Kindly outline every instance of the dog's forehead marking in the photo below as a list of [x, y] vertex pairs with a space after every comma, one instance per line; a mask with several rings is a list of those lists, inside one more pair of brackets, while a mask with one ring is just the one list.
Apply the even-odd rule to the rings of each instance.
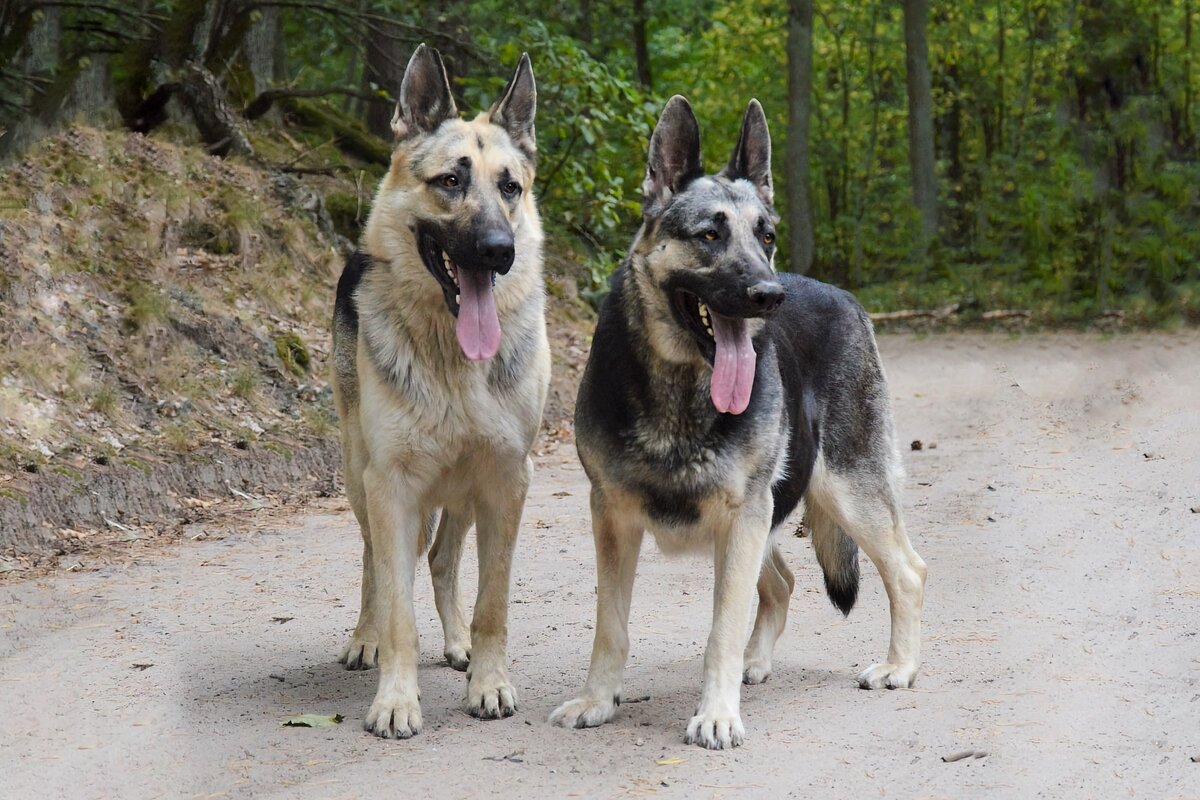
[[705, 176], [695, 180], [681, 193], [675, 197], [665, 214], [672, 221], [687, 227], [710, 221], [744, 220], [754, 226], [760, 218], [769, 218], [770, 214], [751, 184], [744, 180], [731, 181], [717, 176]]
[[471, 121], [449, 119], [433, 134], [414, 144], [408, 162], [411, 173], [419, 180], [427, 180], [443, 173], [464, 170], [490, 179], [503, 176], [505, 180], [520, 176], [526, 184], [532, 177], [531, 166], [512, 142], [506, 132], [482, 116]]

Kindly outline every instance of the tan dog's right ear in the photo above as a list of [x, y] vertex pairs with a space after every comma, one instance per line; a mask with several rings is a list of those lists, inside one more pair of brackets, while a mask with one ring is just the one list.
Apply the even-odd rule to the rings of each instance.
[[537, 93], [530, 58], [526, 52], [521, 57], [513, 77], [507, 85], [499, 100], [489, 109], [489, 117], [491, 122], [504, 128], [517, 146], [528, 158], [533, 159], [536, 155], [536, 146], [535, 123]]
[[434, 131], [447, 119], [455, 118], [458, 114], [443, 61], [438, 50], [420, 44], [414, 52], [406, 68], [401, 84], [399, 99], [390, 125], [398, 141], [415, 135]]

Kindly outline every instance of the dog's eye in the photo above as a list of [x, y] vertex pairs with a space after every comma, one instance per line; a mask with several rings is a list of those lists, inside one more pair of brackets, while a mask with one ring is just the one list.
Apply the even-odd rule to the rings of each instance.
[[775, 234], [771, 232], [765, 232], [762, 237], [762, 241], [767, 245], [772, 245], [775, 241]]
[[718, 240], [719, 236], [717, 231], [713, 229], [709, 229], [702, 234], [702, 238], [708, 241], [714, 241]]
[[507, 196], [513, 196], [520, 192], [521, 188], [520, 184], [514, 181], [507, 181], [501, 185], [502, 192]]
[[459, 182], [457, 176], [453, 174], [446, 174], [437, 179], [437, 181], [442, 187], [449, 188], [454, 188], [458, 186]]

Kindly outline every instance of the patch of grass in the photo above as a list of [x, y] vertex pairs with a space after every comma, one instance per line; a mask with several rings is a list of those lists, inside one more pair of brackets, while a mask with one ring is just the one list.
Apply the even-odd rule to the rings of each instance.
[[123, 465], [132, 467], [138, 469], [146, 475], [151, 475], [153, 471], [152, 467], [149, 463], [133, 457], [125, 457], [119, 462]]
[[192, 426], [182, 421], [165, 424], [162, 429], [163, 439], [168, 448], [177, 453], [187, 453], [194, 449], [196, 443]]
[[4, 498], [16, 502], [23, 507], [28, 505], [29, 500], [26, 496], [11, 489], [0, 487], [0, 498]]
[[242, 365], [236, 371], [230, 386], [233, 393], [242, 399], [251, 400], [254, 396], [258, 387], [259, 379], [259, 371], [252, 365]]
[[50, 472], [61, 475], [75, 481], [81, 481], [83, 477], [82, 473], [66, 465], [60, 464], [56, 464], [49, 467]]
[[275, 343], [276, 353], [287, 370], [301, 377], [307, 375], [311, 365], [311, 357], [301, 338], [294, 332], [289, 331], [275, 337]]
[[261, 443], [261, 446], [265, 449], [276, 453], [283, 456], [289, 461], [293, 458], [293, 454], [291, 450], [275, 442], [267, 441]]
[[337, 421], [333, 414], [326, 408], [322, 406], [310, 406], [304, 408], [301, 415], [304, 425], [315, 435], [322, 438], [329, 438], [337, 432]]
[[130, 331], [140, 331], [162, 323], [169, 318], [169, 302], [167, 297], [155, 286], [146, 281], [133, 281], [127, 289], [128, 302], [124, 316], [125, 327]]
[[331, 217], [337, 232], [353, 242], [357, 242], [359, 238], [370, 211], [371, 199], [365, 192], [361, 195], [350, 192], [329, 191], [325, 195], [325, 205]]

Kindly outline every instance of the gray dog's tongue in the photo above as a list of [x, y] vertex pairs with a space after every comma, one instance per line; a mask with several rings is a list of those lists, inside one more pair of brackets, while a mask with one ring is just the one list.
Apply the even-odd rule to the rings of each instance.
[[460, 293], [459, 310], [456, 325], [457, 339], [465, 355], [472, 360], [484, 360], [493, 358], [499, 350], [501, 332], [494, 297], [491, 272], [487, 271], [456, 269]]
[[711, 383], [711, 398], [716, 409], [722, 413], [741, 414], [748, 407], [753, 385], [756, 366], [756, 357], [746, 321], [742, 319], [724, 317], [710, 310], [714, 337], [716, 346]]

